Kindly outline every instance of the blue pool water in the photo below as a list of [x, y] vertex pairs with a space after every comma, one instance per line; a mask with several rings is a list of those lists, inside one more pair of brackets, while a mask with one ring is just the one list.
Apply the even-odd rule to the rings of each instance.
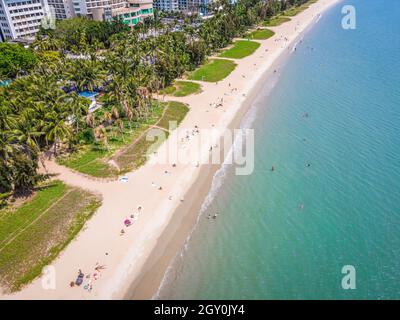
[[79, 92], [78, 95], [82, 97], [88, 98], [92, 100], [95, 100], [95, 98], [98, 94], [99, 93], [88, 91], [82, 91], [84, 92]]
[[4, 87], [8, 86], [11, 82], [11, 81], [9, 78], [8, 80], [4, 80], [0, 81], [0, 87]]

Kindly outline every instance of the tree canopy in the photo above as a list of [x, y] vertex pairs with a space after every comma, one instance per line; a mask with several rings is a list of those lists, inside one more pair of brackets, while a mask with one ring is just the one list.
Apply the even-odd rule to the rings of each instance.
[[21, 46], [17, 44], [5, 43], [0, 43], [0, 80], [3, 79], [13, 78], [20, 74], [24, 74], [31, 70], [35, 64], [37, 60], [36, 55], [32, 51]]

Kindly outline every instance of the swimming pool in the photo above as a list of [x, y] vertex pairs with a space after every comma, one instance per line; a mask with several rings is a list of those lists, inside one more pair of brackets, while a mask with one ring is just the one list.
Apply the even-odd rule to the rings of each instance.
[[4, 87], [8, 86], [11, 82], [11, 80], [9, 79], [7, 80], [0, 81], [0, 87]]
[[98, 94], [97, 92], [85, 91], [78, 93], [79, 96], [91, 99], [91, 100], [95, 100], [95, 96], [99, 95]]

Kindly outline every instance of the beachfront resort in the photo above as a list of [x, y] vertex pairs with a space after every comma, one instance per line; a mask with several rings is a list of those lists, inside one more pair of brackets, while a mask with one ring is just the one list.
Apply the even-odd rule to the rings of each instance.
[[[197, 176], [198, 165], [163, 164], [152, 166], [148, 161], [149, 149], [156, 158], [158, 145], [147, 137], [156, 128], [167, 138], [175, 134], [169, 122], [183, 126], [187, 132], [179, 140], [185, 150], [190, 148], [200, 128], [227, 127], [247, 95], [252, 78], [266, 72], [273, 61], [267, 56], [284, 52], [295, 38], [331, 1], [325, 0], [261, 1], [255, 0], [211, 1], [188, 12], [188, 7], [171, 12], [147, 0], [118, 1], [109, 6], [97, 7], [95, 1], [19, 1], [0, 0], [1, 29], [0, 58], [0, 287], [3, 298], [52, 299], [123, 298], [130, 284], [126, 274], [138, 279], [140, 268], [154, 249], [162, 227], [167, 225], [175, 210], [187, 202], [185, 192]], [[50, 265], [58, 272], [54, 290], [43, 290], [41, 279], [52, 271]], [[47, 7], [54, 4], [57, 19], [53, 27], [40, 22], [48, 16]], [[36, 20], [20, 16], [20, 7], [26, 8]], [[122, 273], [113, 272], [121, 266], [127, 271]], [[150, 298], [147, 291], [139, 298]], [[129, 261], [135, 261], [134, 268]]]

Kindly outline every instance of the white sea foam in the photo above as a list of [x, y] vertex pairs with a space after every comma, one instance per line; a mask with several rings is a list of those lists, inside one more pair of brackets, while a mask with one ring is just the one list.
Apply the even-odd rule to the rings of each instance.
[[[198, 214], [196, 222], [186, 238], [183, 248], [179, 251], [177, 253], [171, 263], [167, 268], [159, 287], [154, 295], [153, 294], [152, 300], [159, 299], [163, 288], [167, 286], [174, 276], [175, 266], [180, 263], [177, 259], [183, 260], [186, 252], [189, 248], [191, 238], [199, 223], [202, 216], [213, 202], [219, 191], [229, 174], [229, 170], [233, 169], [232, 165], [225, 162], [220, 167], [214, 174], [210, 190], [204, 200]], [[275, 86], [278, 80], [278, 76], [273, 78], [269, 78], [265, 84], [259, 95], [246, 113], [240, 123], [240, 129], [246, 129], [251, 128], [262, 106], [262, 102], [266, 101], [266, 97], [270, 94], [272, 90]], [[235, 141], [227, 154], [226, 159], [230, 159], [237, 148], [241, 147], [238, 142], [240, 138], [236, 137]]]

